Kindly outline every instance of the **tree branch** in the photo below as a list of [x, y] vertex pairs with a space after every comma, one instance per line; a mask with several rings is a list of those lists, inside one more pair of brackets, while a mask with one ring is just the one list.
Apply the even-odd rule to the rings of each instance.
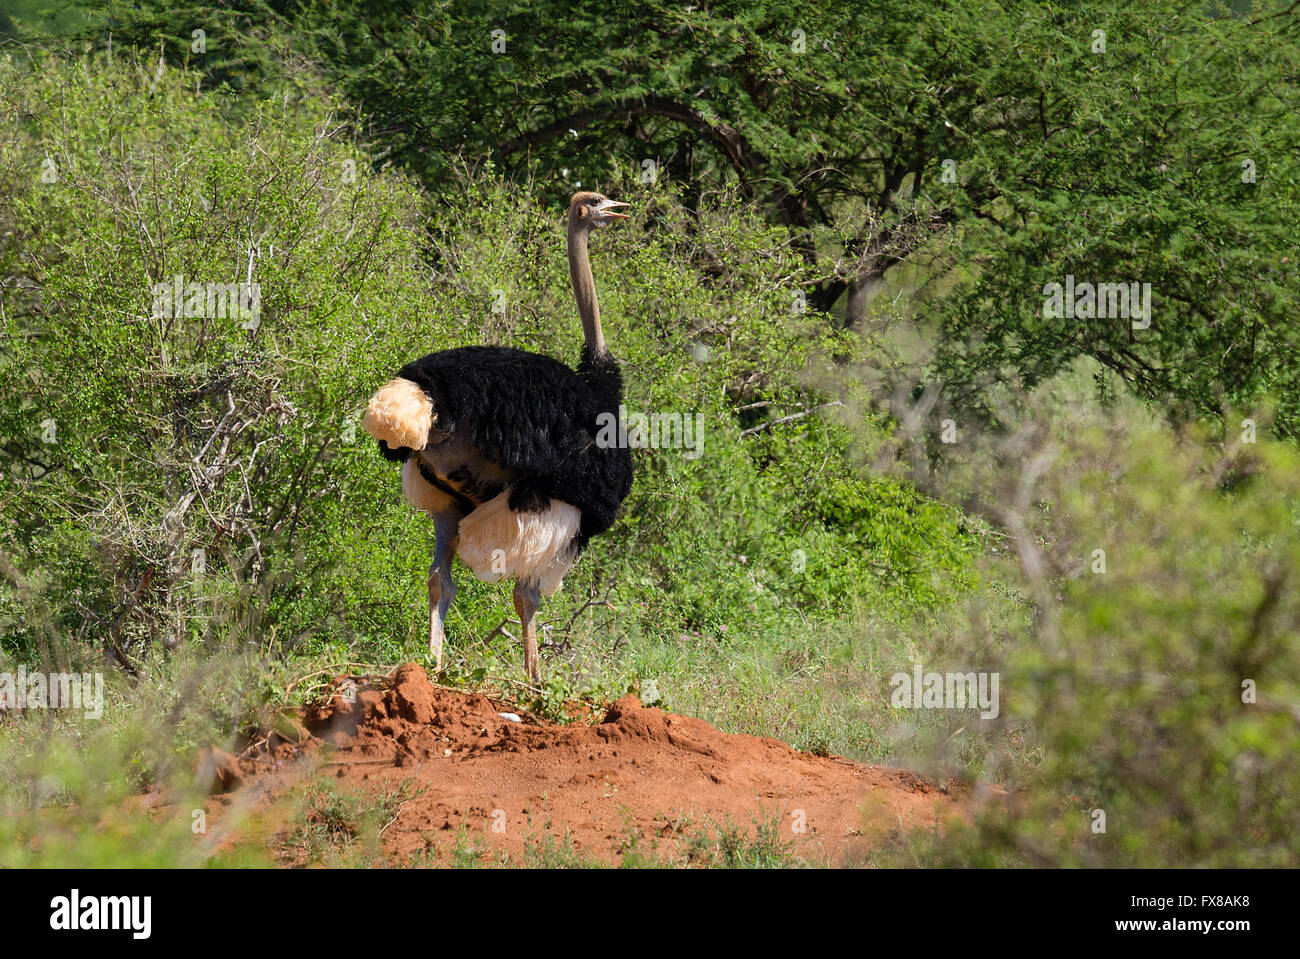
[[753, 150], [738, 130], [723, 122], [711, 122], [696, 109], [669, 98], [649, 96], [623, 104], [587, 109], [556, 120], [533, 131], [511, 138], [498, 145], [497, 152], [503, 156], [527, 149], [561, 136], [570, 130], [580, 130], [596, 122], [627, 119], [644, 116], [661, 116], [684, 124], [701, 134], [722, 154], [737, 173], [746, 181], [765, 165], [765, 160]]

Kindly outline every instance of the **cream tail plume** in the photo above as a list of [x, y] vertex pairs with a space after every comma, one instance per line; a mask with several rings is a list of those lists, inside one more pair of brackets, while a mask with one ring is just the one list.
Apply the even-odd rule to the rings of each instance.
[[409, 380], [399, 377], [391, 380], [371, 398], [362, 421], [363, 428], [373, 437], [386, 443], [390, 449], [405, 447], [418, 451], [425, 449], [435, 419], [432, 401], [419, 385]]

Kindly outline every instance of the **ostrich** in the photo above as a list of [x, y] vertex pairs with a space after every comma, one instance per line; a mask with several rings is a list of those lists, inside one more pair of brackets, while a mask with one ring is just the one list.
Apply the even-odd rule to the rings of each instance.
[[588, 251], [590, 233], [626, 216], [614, 208], [628, 206], [592, 191], [573, 195], [567, 216], [567, 246], [571, 281], [586, 340], [576, 370], [551, 357], [505, 347], [473, 346], [432, 353], [405, 366], [371, 398], [361, 424], [376, 439], [385, 458], [402, 462], [402, 490], [409, 504], [433, 516], [436, 547], [428, 578], [430, 652], [441, 669], [445, 617], [456, 590], [451, 573], [456, 554], [482, 580], [514, 579], [513, 606], [521, 622], [525, 667], [531, 681], [541, 679], [534, 618], [542, 596], [552, 596], [590, 538], [608, 529], [632, 485], [632, 463], [627, 445], [599, 440], [602, 427], [618, 421], [623, 386], [619, 365], [605, 347]]

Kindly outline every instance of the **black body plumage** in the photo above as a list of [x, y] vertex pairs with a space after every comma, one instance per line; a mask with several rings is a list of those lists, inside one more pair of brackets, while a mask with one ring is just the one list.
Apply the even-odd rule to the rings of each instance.
[[[446, 436], [467, 432], [472, 443], [485, 457], [521, 475], [510, 486], [509, 508], [522, 512], [542, 510], [555, 498], [573, 505], [582, 513], [577, 547], [610, 527], [633, 482], [630, 451], [618, 444], [597, 446], [602, 412], [619, 417], [623, 381], [616, 361], [606, 353], [597, 357], [585, 348], [577, 371], [550, 357], [505, 347], [472, 346], [433, 353], [405, 365], [396, 375], [418, 384], [431, 399], [435, 415], [434, 433]], [[406, 446], [392, 451], [380, 440], [381, 453], [392, 460], [405, 460], [413, 452]]]

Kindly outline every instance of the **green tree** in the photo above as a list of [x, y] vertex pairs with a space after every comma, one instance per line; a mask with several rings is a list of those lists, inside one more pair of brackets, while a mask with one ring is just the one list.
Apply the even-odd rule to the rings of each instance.
[[[1282, 359], [1294, 349], [1295, 265], [1290, 239], [1297, 212], [1296, 139], [1297, 18], [1284, 2], [1193, 8], [1174, 0], [1133, 5], [1104, 0], [1065, 5], [899, 0], [860, 5], [761, 0], [683, 6], [654, 0], [533, 2], [490, 11], [474, 3], [258, 2], [180, 7], [157, 0], [114, 2], [81, 34], [162, 46], [224, 84], [244, 85], [270, 69], [263, 38], [280, 38], [282, 56], [312, 57], [366, 111], [378, 163], [393, 159], [419, 172], [428, 186], [455, 188], [449, 172], [461, 156], [486, 157], [511, 174], [532, 176], [549, 195], [613, 177], [616, 169], [681, 181], [689, 202], [733, 182], [791, 233], [813, 270], [807, 291], [812, 305], [859, 327], [892, 268], [908, 261], [949, 274], [947, 295], [923, 308], [936, 351], [931, 373], [972, 413], [989, 413], [987, 382], [1013, 374], [1031, 385], [1081, 355], [1092, 356], [1148, 399], [1173, 402], [1181, 415], [1202, 415], [1274, 394], [1279, 400], [1278, 430], [1291, 436], [1300, 428], [1300, 384]], [[1092, 283], [1149, 282], [1153, 304], [1150, 326], [1137, 331], [1121, 318], [1079, 320], [1043, 317], [1041, 289], [1070, 275]], [[208, 27], [207, 53], [192, 53], [191, 28]]]

